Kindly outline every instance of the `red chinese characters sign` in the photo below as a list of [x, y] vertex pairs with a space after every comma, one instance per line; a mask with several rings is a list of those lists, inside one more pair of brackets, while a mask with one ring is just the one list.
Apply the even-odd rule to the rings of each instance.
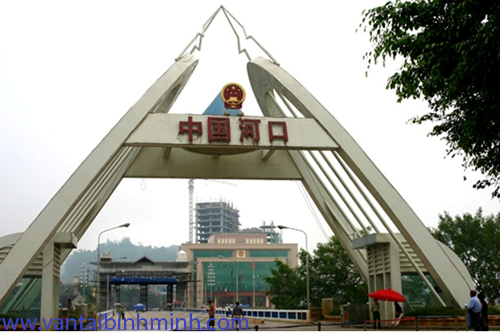
[[288, 135], [287, 131], [286, 122], [278, 121], [269, 121], [268, 125], [269, 135], [270, 141], [272, 142], [275, 140], [281, 139], [285, 142], [289, 141], [288, 140]]
[[230, 142], [231, 138], [230, 131], [230, 123], [229, 118], [225, 117], [208, 117], [208, 141], [211, 142], [217, 141], [221, 142]]
[[243, 142], [245, 138], [249, 138], [253, 140], [253, 142], [258, 143], [260, 140], [260, 133], [259, 128], [260, 120], [258, 119], [247, 119], [239, 118], [240, 123], [239, 127], [241, 131], [240, 140], [241, 141]]
[[[215, 142], [231, 142], [231, 125], [229, 117], [207, 117], [207, 128], [208, 140], [210, 143]], [[250, 140], [254, 143], [258, 144], [261, 139], [260, 125], [261, 121], [260, 119], [247, 118], [238, 118], [239, 123], [240, 137], [239, 136], [240, 141]], [[190, 143], [192, 143], [194, 136], [200, 137], [203, 133], [203, 125], [201, 121], [193, 121], [192, 116], [189, 116], [187, 121], [179, 121], [179, 135], [187, 135]], [[280, 140], [286, 143], [288, 139], [287, 123], [284, 121], [269, 121], [267, 127], [269, 140], [271, 143], [274, 141]]]
[[201, 136], [202, 134], [202, 123], [200, 122], [193, 122], [192, 117], [193, 116], [189, 116], [187, 121], [180, 121], [179, 124], [179, 135], [188, 134], [188, 138], [190, 143], [192, 143], [194, 134]]

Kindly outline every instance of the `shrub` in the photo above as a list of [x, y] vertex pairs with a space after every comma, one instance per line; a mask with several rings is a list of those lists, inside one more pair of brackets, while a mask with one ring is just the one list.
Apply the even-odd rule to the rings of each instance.
[[465, 315], [465, 309], [460, 308], [446, 307], [430, 307], [428, 308], [423, 308], [417, 309], [408, 313], [405, 313], [405, 316], [441, 316], [454, 315], [461, 316]]
[[496, 306], [488, 306], [488, 314], [491, 315], [500, 315], [500, 309]]
[[329, 314], [330, 315], [336, 316], [340, 315], [340, 309], [336, 309], [332, 310]]
[[[465, 308], [438, 307], [430, 307], [428, 308], [421, 308], [404, 314], [407, 316], [445, 316], [450, 315], [465, 316]], [[488, 315], [500, 315], [500, 309], [495, 306], [488, 306]]]

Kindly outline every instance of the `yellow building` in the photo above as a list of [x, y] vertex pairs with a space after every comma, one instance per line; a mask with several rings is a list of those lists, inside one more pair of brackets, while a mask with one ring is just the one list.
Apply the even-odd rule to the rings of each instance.
[[267, 234], [233, 233], [212, 234], [207, 243], [199, 244], [189, 243], [181, 245], [181, 249], [186, 253], [186, 260], [191, 263], [190, 268], [193, 274], [192, 287], [188, 287], [188, 307], [199, 308], [207, 304], [207, 299], [213, 299], [216, 307], [224, 307], [229, 304], [234, 304], [237, 300], [242, 304], [252, 307], [271, 308], [270, 296], [266, 295], [268, 288], [264, 278], [271, 275], [271, 269], [275, 267], [276, 258], [292, 267], [297, 267], [297, 244], [267, 244]]

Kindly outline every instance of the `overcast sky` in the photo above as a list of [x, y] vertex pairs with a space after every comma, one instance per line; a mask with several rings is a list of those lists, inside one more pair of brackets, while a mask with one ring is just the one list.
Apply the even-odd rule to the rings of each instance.
[[[290, 1], [210, 1], [23, 1], [5, 0], [0, 2], [0, 153], [0, 236], [25, 230], [61, 186], [116, 123], [142, 95], [171, 65], [220, 5], [224, 5], [259, 43], [277, 59], [282, 67], [315, 96], [347, 130], [420, 217], [425, 225], [435, 227], [440, 213], [446, 211], [453, 215], [476, 212], [480, 206], [488, 214], [499, 212], [499, 200], [491, 200], [490, 190], [476, 191], [471, 185], [481, 176], [461, 168], [461, 160], [445, 158], [445, 143], [436, 138], [427, 137], [430, 126], [407, 125], [407, 119], [427, 112], [427, 105], [420, 101], [397, 103], [395, 93], [385, 89], [387, 79], [396, 69], [395, 63], [374, 67], [365, 77], [366, 63], [361, 56], [370, 49], [367, 33], [355, 31], [362, 19], [361, 10], [381, 5], [387, 1]], [[100, 231], [127, 222], [131, 222], [131, 228], [107, 232], [100, 240], [118, 240], [127, 235], [135, 243], [157, 246], [179, 244], [188, 240], [188, 180], [149, 180], [133, 179], [123, 181], [80, 242], [79, 248], [94, 249]], [[264, 221], [304, 229], [308, 232], [310, 250], [332, 233], [320, 217], [319, 222], [327, 231], [322, 232], [295, 182], [231, 181], [227, 184], [197, 179], [195, 186], [195, 201], [224, 199], [232, 202], [240, 211], [243, 227], [258, 227]], [[201, 51], [194, 54], [201, 62], [172, 110], [176, 113], [202, 113], [225, 84], [237, 81], [247, 89], [247, 98], [242, 110], [248, 115], [261, 115], [249, 86], [246, 71], [246, 57], [238, 54], [236, 40], [225, 17], [220, 12], [204, 37]], [[297, 242], [304, 246], [303, 234], [289, 231], [284, 234], [285, 242]], [[252, 58], [265, 54], [247, 42]]]

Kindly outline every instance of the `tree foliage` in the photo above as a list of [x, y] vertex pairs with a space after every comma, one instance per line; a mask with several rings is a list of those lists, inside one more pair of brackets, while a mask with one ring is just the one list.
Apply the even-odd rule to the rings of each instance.
[[293, 269], [281, 261], [276, 258], [276, 269], [271, 269], [271, 275], [265, 278], [265, 280], [268, 285], [268, 294], [270, 294], [272, 298], [271, 300], [277, 309], [297, 309], [306, 294], [306, 285], [304, 280], [299, 277], [297, 270], [297, 268]]
[[402, 58], [403, 63], [396, 73], [389, 78], [387, 88], [394, 89], [398, 97], [398, 101], [411, 98], [425, 100], [431, 109], [428, 113], [410, 120], [414, 123], [432, 122], [434, 126], [429, 135], [445, 139], [447, 146], [446, 154], [450, 156], [462, 156], [464, 168], [480, 171], [485, 177], [474, 184], [474, 188], [483, 188], [493, 186], [493, 197], [500, 197], [500, 97], [497, 86], [500, 74], [500, 1], [444, 0], [413, 0], [409, 1], [393, 0], [383, 5], [363, 12], [363, 19], [360, 26], [369, 31], [370, 40], [373, 44], [373, 49], [365, 54], [369, 66], [381, 60], [385, 63], [387, 58]]
[[[152, 260], [157, 261], [175, 261], [179, 249], [179, 245], [171, 245], [167, 247], [159, 247], [139, 245], [133, 244], [129, 238], [125, 237], [118, 241], [111, 241], [109, 240], [105, 243], [101, 243], [100, 248], [100, 253], [106, 251], [110, 251], [113, 258], [116, 258], [125, 256], [127, 257], [126, 261], [134, 261], [139, 259], [143, 256], [146, 256]], [[72, 283], [73, 277], [80, 275], [82, 263], [85, 263], [89, 269], [93, 270], [97, 269], [95, 265], [91, 265], [90, 262], [97, 262], [97, 249], [95, 250], [74, 250], [63, 263], [61, 270], [61, 281], [67, 284]]]
[[320, 243], [312, 256], [304, 250], [300, 250], [299, 257], [300, 265], [293, 269], [280, 261], [276, 261], [276, 269], [271, 270], [271, 276], [266, 278], [269, 288], [268, 292], [272, 297], [272, 302], [278, 308], [296, 309], [306, 302], [307, 288], [307, 272], [306, 257], [309, 261], [310, 299], [312, 306], [320, 306], [323, 298], [333, 298], [335, 305], [348, 303], [365, 303], [367, 299], [367, 285], [363, 282], [359, 273], [337, 238], [333, 237], [326, 243]]
[[362, 279], [357, 269], [336, 237], [332, 237], [327, 243], [319, 243], [314, 253], [310, 267], [311, 301], [313, 305], [320, 306], [322, 298], [333, 298], [335, 305], [350, 303], [355, 304], [366, 303], [367, 299], [367, 286]]
[[467, 267], [472, 277], [477, 289], [488, 297], [495, 299], [500, 296], [500, 213], [496, 215], [483, 216], [483, 212], [480, 208], [474, 216], [470, 214], [465, 214], [462, 216], [451, 217], [447, 212], [439, 216], [440, 221], [436, 229], [431, 230], [434, 237], [448, 246], [457, 254]]

